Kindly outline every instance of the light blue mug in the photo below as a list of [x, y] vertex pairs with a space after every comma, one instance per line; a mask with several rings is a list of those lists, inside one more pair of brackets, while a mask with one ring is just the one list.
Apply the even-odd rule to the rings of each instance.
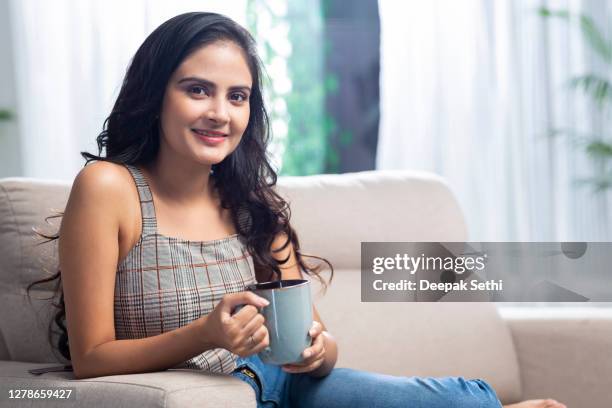
[[265, 325], [269, 333], [270, 345], [258, 354], [264, 363], [279, 365], [303, 362], [302, 352], [311, 345], [312, 340], [309, 333], [313, 320], [310, 284], [309, 280], [280, 280], [254, 284], [247, 286], [248, 290], [269, 301], [269, 305], [260, 309], [265, 319]]

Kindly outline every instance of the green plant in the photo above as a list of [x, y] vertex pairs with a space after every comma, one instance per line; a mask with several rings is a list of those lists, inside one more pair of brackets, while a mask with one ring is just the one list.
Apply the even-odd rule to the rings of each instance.
[[[247, 0], [247, 26], [259, 42], [259, 52], [266, 69], [276, 68], [277, 76], [270, 70], [270, 81], [264, 84], [272, 127], [273, 138], [270, 149], [282, 157], [279, 175], [302, 175], [323, 173], [328, 150], [327, 137], [329, 131], [335, 124], [325, 111], [325, 94], [334, 83], [325, 83], [324, 73], [322, 17], [320, 7], [314, 7], [311, 3], [298, 0], [289, 0], [283, 3], [284, 7], [273, 7], [271, 2], [264, 0]], [[288, 53], [278, 51], [279, 39], [272, 37], [281, 34], [291, 46]], [[287, 90], [282, 85], [280, 91], [276, 85], [285, 84], [287, 80], [291, 83]], [[278, 74], [279, 65], [284, 65], [284, 73]]]
[[[538, 10], [539, 15], [545, 18], [559, 18], [571, 24], [578, 24], [584, 41], [593, 52], [601, 61], [604, 67], [603, 71], [607, 75], [591, 72], [575, 76], [569, 80], [568, 85], [573, 91], [580, 91], [590, 98], [602, 119], [607, 119], [612, 105], [612, 84], [610, 80], [610, 74], [612, 70], [612, 39], [606, 37], [591, 17], [583, 14], [575, 15], [566, 10], [552, 10], [541, 6]], [[612, 171], [610, 167], [612, 160], [612, 140], [607, 128], [600, 134], [587, 134], [571, 129], [554, 129], [550, 131], [551, 136], [565, 135], [570, 137], [577, 146], [578, 144], [594, 162], [597, 173], [591, 177], [578, 180], [579, 183], [593, 186], [596, 192], [604, 191], [612, 187]]]
[[3, 121], [10, 121], [13, 117], [13, 113], [8, 110], [4, 109], [0, 109], [0, 122]]

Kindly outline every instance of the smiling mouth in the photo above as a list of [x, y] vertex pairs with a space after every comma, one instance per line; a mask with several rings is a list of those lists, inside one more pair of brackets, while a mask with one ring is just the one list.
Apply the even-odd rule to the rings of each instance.
[[193, 132], [201, 136], [208, 137], [216, 138], [227, 137], [228, 135], [223, 133], [212, 131], [203, 130], [197, 129], [191, 129]]

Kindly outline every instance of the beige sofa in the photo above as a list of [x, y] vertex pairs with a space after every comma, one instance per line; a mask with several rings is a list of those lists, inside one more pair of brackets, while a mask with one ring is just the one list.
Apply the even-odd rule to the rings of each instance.
[[[508, 313], [503, 318], [492, 303], [360, 303], [360, 241], [462, 241], [468, 238], [462, 214], [452, 193], [443, 180], [431, 174], [415, 172], [365, 172], [358, 173], [279, 179], [279, 190], [291, 203], [294, 223], [305, 251], [328, 258], [337, 269], [334, 280], [325, 297], [316, 291], [315, 300], [326, 324], [339, 341], [339, 366], [407, 376], [460, 376], [485, 379], [491, 383], [504, 404], [530, 398], [552, 396], [575, 408], [612, 408], [612, 313], [605, 310], [577, 309], [570, 315], [560, 310], [556, 315]], [[43, 220], [53, 210], [64, 210], [70, 183], [18, 178], [0, 180], [0, 361], [0, 406], [30, 406], [28, 401], [8, 400], [8, 389], [41, 389], [71, 387], [76, 390], [77, 406], [96, 407], [185, 407], [255, 407], [254, 394], [249, 386], [236, 379], [187, 370], [173, 370], [145, 374], [110, 376], [76, 381], [70, 372], [49, 373], [39, 376], [29, 375], [28, 370], [60, 361], [47, 344], [46, 327], [51, 309], [48, 301], [36, 300], [29, 304], [24, 295], [25, 285], [41, 276], [43, 269], [53, 271], [57, 268], [56, 244], [37, 246], [32, 226], [53, 233], [59, 224], [58, 218], [48, 225]], [[38, 298], [49, 297], [51, 286], [32, 292]], [[48, 400], [46, 406], [66, 407], [66, 401]]]

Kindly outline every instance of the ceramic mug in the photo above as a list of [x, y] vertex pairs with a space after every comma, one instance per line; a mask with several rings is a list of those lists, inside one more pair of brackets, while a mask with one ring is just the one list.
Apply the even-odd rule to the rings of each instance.
[[[265, 319], [265, 325], [269, 334], [269, 346], [259, 353], [259, 356], [264, 363], [280, 365], [303, 362], [302, 352], [311, 345], [312, 340], [309, 334], [313, 321], [311, 293], [309, 280], [280, 280], [248, 285], [246, 289], [269, 301], [269, 305], [259, 309]], [[244, 306], [239, 306], [236, 311]]]

